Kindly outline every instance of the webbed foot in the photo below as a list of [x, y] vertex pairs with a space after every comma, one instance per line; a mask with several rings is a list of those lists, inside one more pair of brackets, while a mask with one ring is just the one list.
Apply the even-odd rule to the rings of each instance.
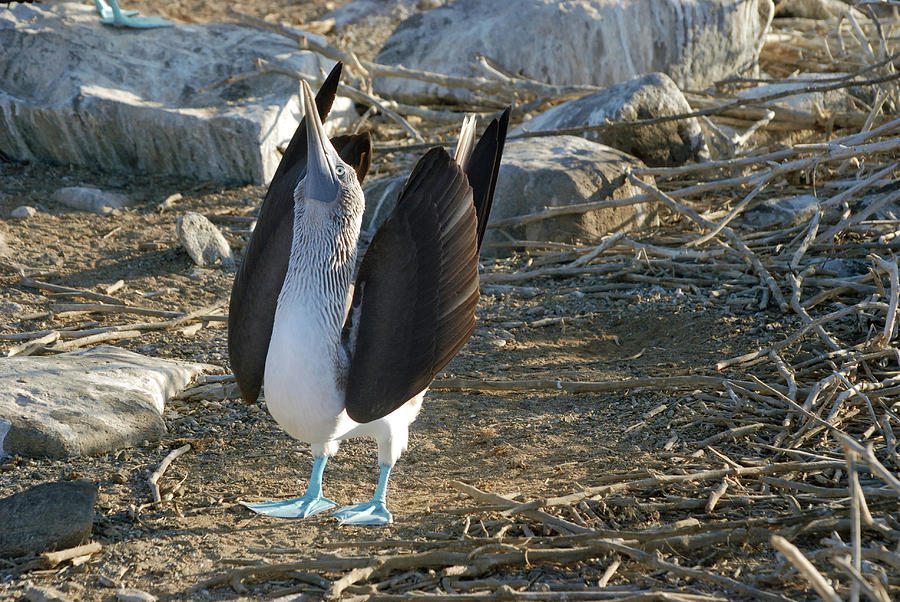
[[320, 495], [313, 495], [305, 494], [304, 496], [288, 499], [253, 503], [247, 502], [239, 502], [244, 506], [257, 513], [268, 516], [284, 518], [304, 518], [334, 508], [337, 504], [331, 500]]
[[95, 0], [95, 5], [101, 16], [101, 23], [118, 27], [127, 27], [140, 29], [144, 29], [168, 27], [173, 27], [173, 24], [158, 16], [144, 17], [133, 16], [138, 14], [138, 11], [125, 10], [121, 10], [118, 5], [116, 0], [110, 0], [111, 6], [107, 5], [104, 0]]
[[385, 503], [378, 501], [371, 501], [343, 507], [331, 514], [339, 520], [342, 525], [383, 525], [392, 523], [393, 519], [392, 515], [387, 509]]

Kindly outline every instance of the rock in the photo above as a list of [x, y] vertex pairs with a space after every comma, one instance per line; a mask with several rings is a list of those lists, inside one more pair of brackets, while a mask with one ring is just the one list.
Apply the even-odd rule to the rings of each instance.
[[9, 358], [0, 363], [0, 454], [58, 458], [98, 454], [159, 439], [166, 431], [162, 417], [165, 401], [188, 385], [193, 377], [212, 367], [202, 364], [148, 357], [111, 346], [99, 346], [91, 349], [50, 356]]
[[20, 206], [13, 209], [10, 213], [10, 217], [14, 219], [27, 219], [36, 215], [37, 209], [33, 207], [29, 206]]
[[65, 187], [55, 191], [52, 196], [53, 200], [72, 208], [106, 215], [117, 209], [125, 207], [132, 204], [128, 196], [118, 193], [106, 191], [91, 187]]
[[[507, 71], [552, 84], [588, 84], [606, 86], [660, 70], [669, 75], [681, 89], [702, 89], [714, 82], [753, 68], [775, 9], [771, 0], [634, 0], [627, 2], [607, 0], [571, 0], [562, 5], [554, 0], [521, 0], [506, 3], [460, 0], [413, 16], [401, 23], [380, 50], [375, 61], [459, 76], [484, 76], [475, 66], [476, 54], [486, 55]], [[405, 101], [418, 102], [424, 97], [442, 97], [468, 101], [474, 93], [406, 79], [380, 77], [374, 82], [377, 93]], [[560, 35], [560, 23], [565, 23], [566, 35]]]
[[157, 597], [141, 590], [126, 588], [121, 588], [117, 590], [116, 589], [115, 598], [121, 602], [156, 602]]
[[779, 199], [773, 199], [765, 201], [743, 213], [737, 222], [748, 228], [762, 230], [777, 227], [782, 228], [800, 224], [809, 220], [820, 207], [817, 198], [812, 195], [801, 195], [801, 196]]
[[[584, 126], [602, 125], [607, 122], [626, 122], [687, 113], [692, 110], [684, 96], [672, 80], [663, 73], [653, 73], [629, 81], [616, 84], [602, 91], [558, 105], [538, 115], [511, 131], [511, 136], [526, 131], [542, 131]], [[638, 158], [650, 166], [678, 166], [693, 158], [703, 158], [708, 156], [700, 125], [696, 118], [685, 120], [666, 122], [634, 129], [628, 128], [586, 132], [584, 137], [621, 150]]]
[[420, 7], [421, 3], [414, 0], [358, 0], [348, 3], [322, 16], [322, 20], [331, 18], [335, 19], [335, 29], [341, 29], [349, 25], [365, 23], [371, 23], [374, 19], [383, 18], [389, 18], [398, 22], [412, 15], [417, 9], [422, 10], [429, 8], [434, 8], [441, 3], [436, 3], [432, 6], [424, 6]]
[[23, 306], [18, 303], [10, 301], [2, 301], [0, 304], [0, 313], [13, 314], [19, 313], [24, 310]]
[[[852, 99], [852, 89], [843, 88], [824, 92], [813, 92], [793, 95], [769, 101], [773, 104], [788, 108], [807, 112], [817, 116], [837, 112], [854, 112], [858, 111]], [[827, 77], [839, 77], [847, 74], [833, 73], [804, 73], [795, 75], [793, 79], [797, 82], [765, 84], [739, 92], [737, 96], [744, 99], [754, 99], [777, 93], [800, 89], [817, 84], [817, 80]]]
[[[644, 166], [640, 161], [618, 150], [574, 136], [557, 136], [508, 141], [505, 147], [489, 223], [512, 217], [538, 212], [546, 208], [628, 197], [643, 192], [627, 181], [626, 172]], [[523, 226], [503, 228], [515, 239], [572, 243], [594, 242], [609, 232], [628, 231], [644, 227], [651, 214], [651, 206], [648, 202], [624, 206], [606, 208], [575, 215], [569, 215], [533, 222]], [[509, 240], [490, 228], [485, 237], [485, 242]]]
[[381, 225], [387, 218], [396, 205], [400, 193], [407, 180], [407, 176], [381, 178], [377, 180], [368, 180], [363, 192], [366, 200], [363, 221], [363, 237], [370, 239]]
[[813, 258], [806, 264], [816, 266], [816, 275], [832, 275], [837, 278], [855, 278], [868, 273], [871, 266], [871, 262], [859, 259], [838, 258], [820, 257]]
[[33, 586], [28, 588], [24, 595], [29, 602], [74, 602], [72, 598], [66, 594], [50, 586]]
[[785, 0], [780, 8], [778, 16], [788, 18], [804, 18], [825, 20], [838, 17], [849, 12], [857, 19], [868, 19], [864, 14], [841, 0]]
[[96, 483], [82, 480], [76, 481], [44, 483], [0, 500], [0, 557], [15, 557], [57, 549], [63, 549], [83, 544], [89, 537], [93, 523], [93, 507], [98, 489]]
[[[618, 150], [574, 136], [559, 136], [509, 140], [505, 146], [490, 221], [537, 212], [548, 206], [559, 206], [631, 196], [643, 192], [626, 182], [625, 171], [644, 166], [640, 161]], [[650, 215], [649, 204], [636, 204], [621, 207], [607, 208], [572, 216], [563, 216], [505, 230], [517, 239], [564, 242], [570, 243], [595, 240], [607, 232], [641, 228]], [[365, 187], [366, 203], [363, 232], [371, 237], [395, 206], [407, 177], [391, 177], [373, 181]], [[489, 228], [484, 241], [509, 240]], [[507, 250], [486, 248], [481, 252], [486, 255], [506, 254]]]
[[218, 228], [203, 215], [195, 213], [186, 213], [176, 221], [176, 232], [179, 239], [192, 260], [199, 266], [208, 266], [218, 264], [228, 267], [234, 267], [234, 260], [231, 248], [223, 235]]
[[[298, 49], [294, 40], [233, 23], [174, 23], [175, 27], [138, 31], [102, 26], [93, 4], [70, 2], [0, 5], [0, 93], [0, 152], [14, 159], [85, 165], [110, 171], [167, 174], [217, 181], [268, 183], [281, 159], [277, 146], [291, 137], [302, 113], [296, 80], [271, 74], [210, 88], [231, 75], [257, 72], [256, 57], [311, 75], [330, 69], [334, 61]], [[328, 122], [330, 127], [348, 123], [356, 114], [349, 99], [339, 99]]]

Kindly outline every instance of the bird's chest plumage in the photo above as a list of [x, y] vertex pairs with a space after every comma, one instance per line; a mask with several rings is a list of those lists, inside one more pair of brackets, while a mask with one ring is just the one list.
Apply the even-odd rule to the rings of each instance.
[[346, 369], [346, 362], [338, 339], [331, 332], [324, 332], [320, 309], [300, 299], [278, 304], [267, 357], [264, 382], [267, 407], [274, 418], [294, 438], [313, 443], [331, 440], [337, 436], [344, 411], [344, 396], [340, 381]]
[[348, 358], [341, 344], [341, 333], [352, 268], [355, 260], [355, 245], [359, 230], [354, 221], [349, 227], [339, 227], [310, 211], [296, 213], [291, 257], [278, 302], [266, 362], [264, 381], [266, 403], [273, 417], [293, 437], [311, 443], [318, 443], [337, 439], [349, 427], [344, 409], [344, 380], [348, 365]]

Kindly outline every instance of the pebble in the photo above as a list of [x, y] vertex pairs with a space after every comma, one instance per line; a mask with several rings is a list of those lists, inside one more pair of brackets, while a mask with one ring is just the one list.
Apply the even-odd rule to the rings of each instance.
[[52, 196], [53, 200], [72, 208], [105, 215], [110, 214], [115, 210], [132, 204], [131, 200], [124, 194], [106, 191], [91, 187], [76, 187], [61, 188], [54, 192]]
[[9, 216], [14, 219], [27, 219], [36, 215], [37, 211], [36, 207], [28, 206], [19, 206], [12, 210]]
[[117, 600], [124, 602], [156, 602], [157, 597], [141, 590], [126, 588], [117, 589], [115, 595]]
[[30, 602], [72, 602], [72, 598], [60, 591], [50, 586], [31, 586], [26, 592], [25, 597]]

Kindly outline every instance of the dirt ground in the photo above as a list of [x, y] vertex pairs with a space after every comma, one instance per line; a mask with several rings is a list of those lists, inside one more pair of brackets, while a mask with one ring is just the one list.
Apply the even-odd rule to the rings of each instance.
[[[257, 517], [236, 502], [298, 495], [305, 487], [311, 461], [309, 449], [280, 430], [261, 403], [248, 405], [238, 398], [170, 403], [166, 411], [169, 434], [159, 442], [102, 456], [61, 461], [11, 458], [0, 464], [0, 494], [7, 495], [51, 480], [88, 478], [100, 485], [93, 536], [104, 549], [84, 564], [5, 577], [0, 583], [0, 598], [22, 599], [31, 585], [53, 585], [77, 600], [112, 600], [117, 587], [135, 588], [166, 599], [266, 599], [297, 592], [297, 579], [248, 580], [245, 592], [225, 586], [202, 588], [204, 581], [237, 568], [335, 555], [381, 555], [405, 548], [377, 547], [366, 542], [439, 540], [492, 529], [468, 509], [477, 504], [448, 484], [455, 479], [498, 494], [538, 496], [561, 495], [604, 482], [611, 475], [648, 476], [694, 465], [697, 442], [722, 430], [722, 425], [693, 422], [683, 408], [690, 394], [645, 389], [607, 394], [526, 393], [478, 393], [432, 390], [410, 434], [410, 448], [394, 469], [388, 503], [396, 522], [386, 527], [342, 527], [326, 514], [300, 521]], [[478, 308], [478, 331], [442, 376], [478, 379], [554, 379], [600, 381], [679, 375], [716, 375], [716, 361], [760, 348], [798, 326], [798, 318], [733, 300], [726, 290], [664, 288], [646, 283], [592, 293], [602, 276], [529, 281], [538, 291], [485, 292]], [[212, 216], [254, 216], [266, 189], [259, 186], [234, 187], [172, 178], [109, 175], [78, 168], [0, 162], [0, 217], [12, 260], [35, 270], [36, 279], [99, 292], [121, 279], [125, 285], [113, 294], [135, 305], [188, 312], [228, 298], [233, 271], [196, 267], [176, 240], [175, 219], [189, 210]], [[23, 286], [14, 270], [0, 267], [0, 301], [22, 305], [18, 313], [0, 314], [2, 333], [128, 321], [119, 315], [46, 316], [51, 299], [42, 292]], [[146, 355], [213, 363], [229, 373], [224, 324], [211, 322], [195, 333], [174, 328], [115, 343]], [[325, 472], [325, 493], [341, 505], [369, 499], [378, 474], [373, 440], [346, 441]], [[70, 210], [49, 199], [57, 187], [83, 185], [124, 192], [138, 203], [107, 217]], [[721, 545], [684, 558], [684, 564], [732, 577], [747, 571], [773, 554], [767, 546]], [[562, 583], [595, 584], [608, 564], [605, 560], [555, 568], [540, 564], [514, 573], [539, 587]], [[203, 21], [231, 19], [226, 2], [160, 2], [141, 0], [123, 4], [150, 14]], [[240, 6], [257, 16], [298, 23], [313, 20], [344, 2], [278, 2]], [[609, 507], [601, 518], [614, 529], [641, 529], [694, 516], [690, 511], [651, 512], [638, 507]], [[680, 581], [663, 571], [638, 577], [621, 570], [609, 583], [701, 593], [716, 591], [705, 583]], [[160, 485], [174, 500], [153, 506], [146, 479], [171, 450], [189, 441], [194, 449], [174, 461]], [[803, 583], [766, 573], [755, 579], [797, 599], [808, 599]], [[485, 273], [514, 271], [528, 259], [484, 261]], [[40, 213], [25, 221], [8, 220], [12, 208], [32, 204]], [[218, 223], [239, 248], [244, 226], [219, 219]], [[184, 196], [165, 211], [157, 206], [175, 192]], [[536, 327], [533, 322], [558, 316], [567, 320]], [[0, 574], [14, 565], [0, 559]], [[509, 535], [528, 535], [516, 526]]]
[[[306, 446], [290, 439], [268, 415], [263, 402], [249, 407], [239, 399], [169, 404], [167, 411], [169, 435], [158, 443], [97, 457], [58, 461], [12, 458], [0, 467], [0, 490], [5, 495], [49, 480], [89, 478], [101, 486], [93, 537], [104, 545], [103, 553], [85, 565], [29, 574], [0, 585], [0, 590], [16, 597], [30, 584], [54, 584], [80, 599], [109, 599], [114, 590], [102, 583], [136, 588], [161, 596], [230, 599], [235, 593], [228, 589], [189, 594], [188, 589], [229, 567], [262, 561], [276, 563], [334, 553], [334, 543], [380, 539], [411, 540], [459, 530], [464, 519], [459, 510], [472, 503], [447, 485], [451, 478], [495, 492], [551, 495], [593, 485], [609, 474], [667, 470], [678, 454], [658, 453], [672, 436], [667, 424], [678, 415], [678, 399], [659, 392], [629, 392], [625, 394], [471, 394], [432, 390], [418, 419], [411, 427], [410, 448], [395, 468], [388, 502], [396, 522], [384, 528], [342, 527], [326, 515], [300, 521], [276, 520], [253, 515], [236, 501], [295, 495], [303, 490], [312, 458]], [[261, 187], [222, 188], [214, 184], [145, 177], [111, 176], [78, 169], [40, 165], [0, 164], [4, 192], [0, 214], [5, 218], [14, 207], [25, 204], [42, 210], [30, 220], [6, 222], [6, 237], [16, 262], [48, 272], [40, 278], [64, 285], [96, 291], [121, 279], [126, 286], [114, 294], [135, 305], [172, 310], [194, 310], [229, 295], [233, 272], [196, 267], [176, 240], [174, 220], [185, 211], [234, 216], [253, 214], [265, 190]], [[613, 381], [632, 377], [712, 373], [714, 361], [763, 345], [774, 335], [766, 315], [736, 313], [701, 296], [651, 287], [591, 294], [579, 292], [599, 280], [581, 278], [541, 282], [538, 295], [484, 295], [478, 309], [479, 331], [446, 370], [447, 377]], [[147, 355], [207, 362], [228, 370], [225, 328], [216, 321], [190, 337], [175, 329], [116, 343]], [[347, 441], [326, 469], [325, 492], [341, 505], [369, 498], [378, 474], [373, 440]], [[142, 200], [134, 207], [109, 217], [74, 211], [50, 201], [50, 192], [66, 183], [118, 189]], [[136, 510], [151, 499], [146, 479], [167, 453], [187, 441], [195, 449], [177, 460], [164, 477], [163, 492], [184, 479], [173, 504]], [[6, 314], [2, 332], [30, 331], [89, 322], [122, 323], [123, 317], [95, 315], [65, 319], [27, 318]], [[22, 304], [24, 314], [39, 313], [50, 305], [46, 295], [18, 284], [17, 275], [3, 272], [0, 300]], [[573, 323], [536, 328], [503, 328], [510, 320], [581, 316]], [[652, 525], [656, 517], [625, 514], [617, 523], [634, 528]], [[172, 210], [158, 212], [157, 205], [175, 191], [185, 195]], [[628, 430], [661, 403], [668, 407], [637, 431]], [[249, 597], [268, 596], [279, 587], [270, 583], [252, 590]], [[510, 270], [510, 261], [487, 262], [486, 270]], [[586, 567], [586, 580], [603, 567]], [[716, 431], [698, 428], [698, 440]]]

